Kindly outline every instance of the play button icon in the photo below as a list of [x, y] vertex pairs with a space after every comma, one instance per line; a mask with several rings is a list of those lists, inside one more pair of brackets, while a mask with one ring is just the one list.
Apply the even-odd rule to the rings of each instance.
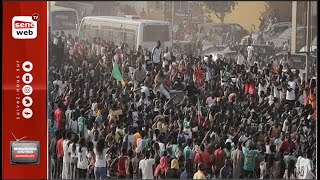
[[28, 96], [26, 96], [22, 99], [22, 103], [25, 107], [29, 107], [32, 106], [33, 102], [32, 98]]

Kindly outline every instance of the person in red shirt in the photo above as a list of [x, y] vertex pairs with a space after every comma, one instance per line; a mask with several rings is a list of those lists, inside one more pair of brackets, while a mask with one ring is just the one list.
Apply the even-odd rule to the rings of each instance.
[[214, 154], [214, 159], [215, 169], [215, 173], [216, 177], [218, 177], [221, 169], [224, 166], [225, 162], [225, 153], [223, 149], [224, 149], [224, 143], [222, 142], [221, 141], [220, 145], [218, 145], [216, 149], [213, 154]]
[[288, 155], [289, 153], [289, 149], [295, 149], [295, 144], [291, 139], [291, 135], [289, 134], [287, 134], [285, 140], [286, 141], [283, 141], [280, 147], [281, 148], [284, 150], [284, 155]]
[[57, 162], [57, 179], [62, 178], [62, 172], [63, 156], [63, 141], [65, 137], [64, 137], [66, 133], [63, 131], [61, 131], [61, 135], [63, 135], [59, 137], [61, 137], [57, 142], [56, 146]]
[[122, 148], [121, 151], [121, 155], [117, 158], [116, 162], [117, 160], [117, 174], [118, 178], [126, 178], [126, 162], [128, 158], [128, 156], [126, 154], [126, 149]]
[[193, 79], [195, 84], [197, 88], [201, 88], [204, 84], [204, 73], [199, 63], [195, 68], [194, 70]]
[[[206, 169], [212, 169], [210, 168], [211, 162], [211, 158], [210, 154], [205, 148], [204, 144], [201, 144], [200, 148], [200, 152], [196, 153], [194, 158], [194, 162], [198, 165], [197, 166], [201, 163], [203, 163], [205, 165]], [[209, 173], [208, 171], [207, 173]]]
[[54, 113], [54, 119], [56, 123], [58, 126], [58, 130], [62, 130], [64, 129], [64, 125], [62, 119], [63, 118], [62, 115], [63, 115], [62, 112], [62, 103], [58, 103], [58, 106]]

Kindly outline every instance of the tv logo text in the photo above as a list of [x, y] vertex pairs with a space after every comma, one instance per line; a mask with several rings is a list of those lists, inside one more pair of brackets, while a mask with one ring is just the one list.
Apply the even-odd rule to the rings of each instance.
[[37, 21], [34, 21], [34, 18], [31, 16], [14, 16], [12, 19], [12, 37], [16, 39], [35, 39], [37, 36]]

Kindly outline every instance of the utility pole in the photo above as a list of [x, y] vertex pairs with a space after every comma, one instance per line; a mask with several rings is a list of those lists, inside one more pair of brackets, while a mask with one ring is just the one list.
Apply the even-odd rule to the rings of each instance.
[[293, 55], [296, 51], [296, 37], [297, 21], [297, 3], [299, 2], [295, 1], [292, 1], [292, 27], [291, 42], [290, 46], [291, 48], [291, 52]]
[[173, 38], [174, 24], [174, 14], [175, 16], [174, 7], [175, 9], [174, 4], [175, 1], [171, 1], [172, 12], [171, 27], [171, 40], [173, 44]]
[[308, 80], [309, 76], [309, 68], [310, 52], [310, 38], [311, 40], [310, 33], [310, 22], [311, 10], [310, 12], [311, 7], [311, 3], [310, 1], [306, 1], [307, 5], [306, 13], [307, 18], [306, 25], [306, 49], [307, 47], [306, 54], [306, 65], [305, 70], [306, 76], [306, 80]]

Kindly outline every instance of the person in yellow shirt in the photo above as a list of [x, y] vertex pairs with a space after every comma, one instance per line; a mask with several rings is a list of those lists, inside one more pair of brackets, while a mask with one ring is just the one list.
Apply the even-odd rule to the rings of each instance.
[[194, 174], [193, 179], [206, 179], [206, 177], [204, 173], [204, 171], [205, 167], [203, 163], [199, 163], [198, 166], [198, 171]]

